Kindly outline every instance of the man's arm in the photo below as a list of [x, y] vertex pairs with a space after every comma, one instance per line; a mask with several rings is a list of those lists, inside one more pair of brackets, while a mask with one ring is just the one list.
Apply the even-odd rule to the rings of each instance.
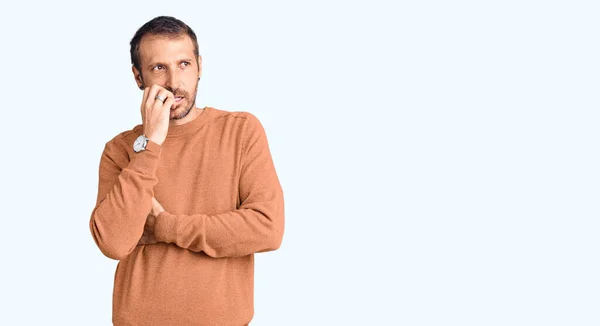
[[124, 258], [134, 249], [142, 235], [147, 217], [152, 207], [153, 187], [159, 182], [156, 174], [161, 148], [160, 146], [154, 146], [155, 152], [148, 149], [135, 153], [126, 168], [121, 169], [116, 162], [118, 158], [122, 160], [127, 158], [119, 157], [128, 153], [120, 153], [114, 148], [115, 144], [112, 140], [106, 144], [100, 160], [98, 193], [96, 205], [92, 212], [89, 224], [91, 233], [97, 245], [103, 254], [112, 259], [120, 260]]
[[273, 163], [264, 129], [262, 125], [254, 115], [249, 114], [246, 128], [242, 153], [242, 163], [239, 186], [239, 194], [241, 201], [240, 207], [233, 211], [217, 215], [197, 214], [188, 215], [182, 214], [177, 215], [162, 211], [156, 218], [154, 233], [157, 241], [176, 244], [177, 246], [198, 252], [202, 251], [212, 257], [226, 257], [243, 256], [258, 252], [263, 252], [278, 249], [282, 241], [284, 226], [284, 203], [283, 192]]

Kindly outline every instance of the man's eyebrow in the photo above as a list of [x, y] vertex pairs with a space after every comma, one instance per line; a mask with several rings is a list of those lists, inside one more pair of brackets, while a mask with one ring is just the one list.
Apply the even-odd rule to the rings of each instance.
[[[147, 65], [148, 68], [151, 69], [155, 66], [158, 65], [165, 65], [164, 63], [160, 62], [155, 62]], [[193, 59], [189, 58], [190, 57], [187, 57], [177, 60], [177, 62], [182, 62], [186, 61], [189, 62], [193, 62]]]

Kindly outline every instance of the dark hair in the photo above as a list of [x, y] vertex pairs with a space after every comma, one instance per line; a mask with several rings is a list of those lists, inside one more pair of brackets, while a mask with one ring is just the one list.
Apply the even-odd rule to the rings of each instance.
[[194, 53], [197, 59], [199, 52], [196, 34], [194, 32], [187, 24], [173, 17], [167, 16], [158, 16], [149, 21], [139, 28], [131, 40], [130, 47], [131, 62], [141, 73], [140, 62], [140, 58], [139, 49], [141, 40], [143, 36], [148, 34], [155, 35], [163, 35], [175, 37], [181, 36], [187, 34], [193, 42], [194, 48]]

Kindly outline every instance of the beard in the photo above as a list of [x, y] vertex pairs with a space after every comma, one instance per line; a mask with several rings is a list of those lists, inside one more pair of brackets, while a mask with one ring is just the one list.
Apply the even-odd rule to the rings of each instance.
[[176, 120], [185, 118], [189, 113], [195, 106], [195, 102], [196, 98], [199, 80], [197, 80], [193, 90], [191, 93], [179, 88], [174, 90], [167, 88], [166, 89], [170, 91], [177, 97], [181, 96], [183, 98], [179, 104], [179, 107], [173, 110], [176, 114], [172, 117], [170, 117], [170, 120]]
[[[194, 100], [186, 109], [185, 107], [181, 107], [174, 110], [174, 112], [176, 112], [182, 109], [184, 109], [182, 111], [175, 114], [175, 116], [171, 117], [170, 116], [170, 120], [176, 120], [185, 118], [189, 113], [194, 106], [195, 102]], [[187, 102], [187, 97], [185, 101]]]

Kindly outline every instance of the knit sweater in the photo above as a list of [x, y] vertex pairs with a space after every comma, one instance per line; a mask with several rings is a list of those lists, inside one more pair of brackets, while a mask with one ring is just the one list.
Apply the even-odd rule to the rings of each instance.
[[[284, 229], [284, 206], [283, 193], [274, 165], [263, 126], [253, 114], [246, 112], [232, 112], [206, 106], [195, 119], [185, 124], [169, 126], [165, 141], [160, 145], [154, 142], [141, 152], [133, 151], [133, 142], [144, 131], [141, 124], [119, 134], [106, 143], [100, 160], [97, 202], [92, 212], [89, 225], [94, 241], [105, 256], [119, 261], [114, 277], [112, 322], [116, 325], [248, 325], [254, 314], [254, 253], [270, 251], [280, 248]], [[156, 244], [138, 245], [147, 217], [152, 209], [152, 196], [166, 209], [156, 217], [155, 232]]]

